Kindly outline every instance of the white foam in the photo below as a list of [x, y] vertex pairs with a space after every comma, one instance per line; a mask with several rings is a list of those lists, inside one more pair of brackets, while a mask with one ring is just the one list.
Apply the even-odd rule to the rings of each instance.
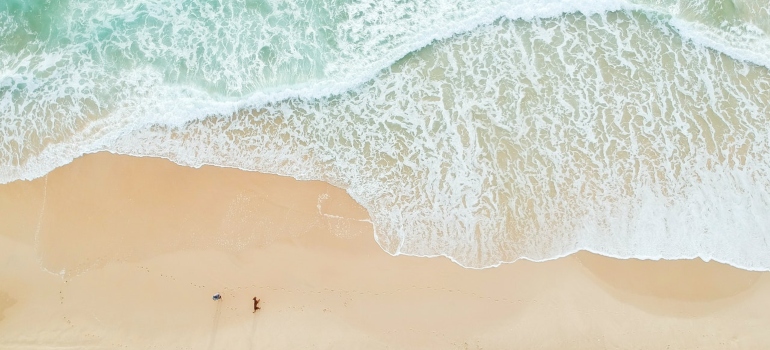
[[[112, 73], [83, 57], [90, 70], [66, 69], [78, 52], [47, 56], [35, 62], [0, 56], [1, 61], [52, 70], [54, 81], [32, 73], [24, 80], [38, 85], [18, 91], [43, 98], [34, 111], [63, 113], [64, 137], [45, 127], [51, 117], [35, 119], [33, 128], [18, 130], [14, 120], [26, 121], [23, 109], [4, 92], [5, 135], [25, 135], [30, 129], [45, 135], [40, 143], [3, 156], [0, 182], [37, 177], [85, 153], [103, 150], [134, 155], [165, 157], [190, 167], [210, 164], [327, 181], [344, 188], [371, 213], [377, 242], [389, 253], [422, 256], [443, 255], [466, 267], [488, 267], [519, 259], [546, 260], [582, 249], [617, 257], [674, 258], [700, 257], [754, 270], [770, 270], [766, 238], [770, 224], [763, 219], [768, 203], [767, 122], [770, 79], [766, 69], [728, 60], [700, 47], [678, 41], [671, 24], [681, 33], [686, 26], [674, 20], [627, 12], [605, 13], [617, 9], [643, 10], [642, 5], [604, 1], [551, 1], [535, 6], [523, 1], [455, 6], [435, 1], [432, 11], [400, 12], [385, 2], [372, 2], [370, 12], [395, 16], [343, 23], [342, 32], [360, 36], [344, 44], [340, 56], [352, 64], [325, 60], [327, 77], [258, 90], [245, 96], [216, 96], [204, 86], [167, 84], [163, 73], [152, 67], [134, 67], [120, 76], [114, 100], [103, 102], [95, 91], [110, 88]], [[356, 44], [379, 38], [393, 40], [356, 56]], [[224, 90], [243, 93], [248, 82], [240, 80]], [[95, 101], [97, 116], [84, 112], [89, 101]], [[14, 70], [1, 81], [20, 81]], [[494, 22], [501, 16], [523, 20]], [[407, 12], [415, 17], [398, 22]], [[238, 113], [244, 109], [260, 109], [253, 113]], [[577, 11], [592, 15], [560, 14]]]
[[[724, 60], [706, 49], [673, 41], [674, 33], [661, 27], [634, 42], [627, 39], [649, 25], [644, 17], [628, 17], [621, 14], [587, 19], [581, 16], [532, 23], [502, 22], [438, 44], [409, 57], [356, 91], [320, 100], [291, 100], [265, 106], [263, 112], [188, 124], [173, 138], [169, 129], [143, 130], [122, 138], [110, 149], [127, 154], [164, 156], [186, 165], [214, 164], [331, 182], [344, 188], [371, 213], [378, 243], [389, 253], [422, 256], [443, 255], [466, 267], [487, 267], [519, 259], [546, 260], [582, 249], [617, 257], [674, 258], [700, 257], [729, 263], [746, 269], [765, 270], [770, 266], [764, 245], [768, 224], [761, 214], [769, 209], [767, 163], [761, 155], [767, 151], [767, 103], [760, 82], [770, 82], [766, 69]], [[746, 155], [736, 150], [748, 144]]]
[[[239, 109], [258, 108], [266, 104], [293, 98], [314, 99], [343, 93], [374, 78], [380, 70], [406, 55], [432, 43], [473, 29], [502, 17], [529, 20], [559, 16], [565, 13], [601, 14], [607, 11], [628, 10], [674, 13], [668, 22], [687, 38], [740, 59], [768, 66], [769, 41], [761, 36], [761, 30], [748, 31], [758, 34], [752, 40], [741, 40], [703, 25], [678, 19], [675, 6], [657, 7], [623, 1], [554, 0], [533, 5], [530, 1], [514, 0], [466, 3], [433, 1], [419, 11], [407, 11], [393, 3], [375, 1], [359, 4], [364, 14], [378, 14], [365, 21], [342, 21], [339, 32], [359, 35], [359, 40], [341, 41], [342, 48], [336, 59], [316, 63], [325, 67], [325, 77], [287, 85], [269, 86], [244, 96], [237, 95], [266, 82], [264, 62], [253, 67], [244, 64], [237, 54], [225, 54], [218, 70], [206, 71], [205, 62], [198, 68], [206, 79], [213, 78], [213, 84], [227, 84], [225, 90], [237, 94], [233, 97], [218, 97], [193, 86], [164, 86], [162, 72], [145, 68], [119, 72], [108, 72], [106, 67], [84, 55], [78, 44], [70, 51], [43, 53], [41, 62], [29, 62], [30, 55], [18, 61], [6, 56], [3, 66], [13, 63], [27, 67], [26, 92], [34, 92], [23, 101], [4, 101], [3, 106], [4, 126], [11, 124], [13, 119], [22, 118], [24, 123], [35, 122], [34, 130], [4, 128], [3, 133], [8, 140], [14, 139], [22, 150], [5, 150], [17, 154], [3, 162], [15, 165], [0, 174], [0, 183], [37, 177], [81, 154], [89, 152], [86, 146], [35, 144], [22, 136], [31, 132], [41, 133], [55, 142], [69, 142], [96, 113], [110, 121], [101, 124], [113, 129], [105, 134], [121, 133], [159, 123], [177, 126], [210, 115], [228, 115]], [[118, 11], [109, 10], [109, 3], [73, 12], [66, 18], [85, 33], [119, 29], [117, 24], [149, 18], [172, 22], [175, 28], [168, 43], [154, 41], [152, 27], [138, 34], [127, 32], [110, 39], [123, 46], [137, 38], [146, 45], [140, 51], [154, 59], [162, 59], [168, 55], [177, 60], [187, 57], [199, 60], [207, 59], [196, 55], [194, 46], [174, 46], [191, 33], [204, 33], [210, 30], [205, 22], [196, 20], [188, 11], [201, 10], [215, 25], [215, 30], [221, 30], [221, 23], [238, 26], [249, 22], [233, 13], [223, 14], [223, 9], [212, 9], [199, 4], [186, 9], [156, 1], [149, 6], [135, 0]], [[94, 93], [111, 83], [115, 73], [121, 74], [116, 85], [125, 85], [120, 92], [102, 96]], [[270, 35], [303, 36], [297, 28], [265, 27], [264, 31]], [[55, 118], [68, 127], [61, 130], [48, 130], [40, 123], [47, 118]], [[55, 77], [48, 77], [45, 83], [31, 76], [36, 71], [46, 71], [54, 67]], [[305, 16], [301, 9], [290, 7], [281, 10], [284, 16]], [[96, 111], [84, 111], [82, 107], [88, 100], [104, 106]], [[391, 42], [380, 47], [371, 45], [379, 38], [389, 38]], [[64, 97], [72, 99], [74, 105], [64, 106], [56, 101]], [[358, 11], [352, 6], [341, 10], [352, 17]], [[232, 42], [248, 41], [241, 37], [224, 37]], [[228, 33], [252, 33], [245, 27]], [[33, 159], [60, 159], [48, 164]], [[47, 150], [52, 147], [70, 150], [67, 157], [62, 150]], [[8, 71], [3, 80], [7, 81], [15, 75]], [[27, 105], [27, 110], [15, 109], [20, 103]], [[216, 16], [234, 16], [228, 22]], [[77, 61], [86, 63], [77, 66], [67, 66]], [[105, 139], [95, 144], [108, 144], [111, 140]], [[59, 109], [51, 116], [50, 109]], [[97, 135], [88, 135], [92, 141]], [[83, 38], [78, 32], [75, 38]]]

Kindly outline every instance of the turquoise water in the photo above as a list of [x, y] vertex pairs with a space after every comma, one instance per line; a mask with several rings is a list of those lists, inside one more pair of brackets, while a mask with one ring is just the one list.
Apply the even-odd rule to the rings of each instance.
[[770, 270], [769, 174], [768, 113], [770, 106], [770, 7], [761, 1], [539, 1], [334, 2], [330, 1], [135, 1], [87, 2], [65, 1], [12, 1], [0, 6], [0, 182], [39, 177], [83, 154], [103, 150], [127, 154], [165, 157], [185, 165], [211, 164], [327, 181], [343, 187], [370, 212], [380, 246], [389, 253], [425, 256], [445, 255], [466, 267], [486, 267], [523, 258], [545, 261], [583, 248], [615, 257], [715, 259], [748, 269]]

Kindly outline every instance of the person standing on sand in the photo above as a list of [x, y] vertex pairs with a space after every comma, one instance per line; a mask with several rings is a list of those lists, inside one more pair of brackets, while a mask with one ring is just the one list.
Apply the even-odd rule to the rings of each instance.
[[253, 299], [254, 303], [253, 306], [254, 308], [253, 313], [254, 313], [261, 308], [258, 305], [258, 304], [260, 300], [255, 297]]

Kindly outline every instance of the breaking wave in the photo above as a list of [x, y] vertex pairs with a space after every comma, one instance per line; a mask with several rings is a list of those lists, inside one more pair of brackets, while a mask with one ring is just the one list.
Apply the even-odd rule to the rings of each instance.
[[0, 183], [38, 177], [84, 154], [104, 150], [132, 155], [164, 157], [189, 167], [210, 164], [326, 181], [344, 188], [370, 212], [380, 246], [389, 253], [425, 256], [445, 255], [465, 267], [487, 267], [518, 259], [547, 260], [582, 249], [620, 258], [713, 259], [751, 270], [770, 270], [770, 190], [769, 134], [770, 84], [770, 12], [760, 1], [642, 2], [565, 1], [453, 2], [212, 1], [116, 0], [89, 4], [49, 1], [14, 1], [0, 7]]

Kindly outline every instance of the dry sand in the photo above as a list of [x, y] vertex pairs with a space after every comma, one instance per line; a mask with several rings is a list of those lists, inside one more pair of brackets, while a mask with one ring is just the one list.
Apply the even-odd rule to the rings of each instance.
[[[764, 349], [770, 348], [770, 274], [740, 270], [713, 262], [619, 260], [583, 253], [543, 263], [522, 261], [487, 270], [464, 269], [443, 258], [391, 257], [376, 246], [367, 212], [340, 189], [321, 182], [303, 182], [277, 176], [211, 167], [189, 169], [161, 159], [137, 158], [103, 153], [88, 155], [37, 180], [0, 185], [0, 349], [309, 349], [322, 348], [345, 349]], [[252, 296], [261, 298], [261, 310], [252, 314]], [[217, 291], [224, 297], [219, 302], [210, 299]]]

